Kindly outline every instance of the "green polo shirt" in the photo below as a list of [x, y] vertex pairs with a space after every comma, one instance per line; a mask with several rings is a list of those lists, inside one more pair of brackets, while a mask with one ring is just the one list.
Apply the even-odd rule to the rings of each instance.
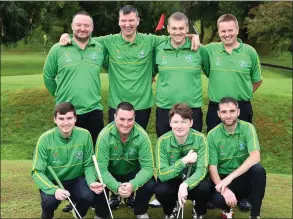
[[229, 174], [241, 166], [245, 160], [249, 157], [249, 153], [256, 150], [260, 150], [259, 143], [256, 131], [252, 124], [238, 119], [238, 123], [236, 128], [234, 134], [229, 134], [224, 127], [223, 123], [220, 124], [213, 129], [208, 133], [209, 157], [209, 164], [217, 166], [219, 174]]
[[253, 84], [262, 80], [261, 70], [259, 58], [254, 48], [249, 45], [245, 44], [239, 39], [236, 40], [241, 44], [237, 48], [233, 49], [230, 55], [225, 49], [223, 43], [211, 43], [205, 46], [208, 52], [210, 60], [210, 68], [208, 88], [208, 95], [210, 100], [215, 102], [219, 102], [221, 98], [226, 96], [230, 96], [234, 98], [239, 101], [248, 101], [252, 99], [253, 95]]
[[103, 45], [107, 49], [109, 56], [109, 64], [108, 68], [109, 80], [109, 106], [112, 108], [116, 108], [119, 103], [123, 101], [128, 101], [134, 105], [135, 110], [140, 110], [149, 108], [154, 105], [155, 101], [152, 89], [153, 54], [154, 48], [168, 38], [165, 36], [158, 36], [147, 34], [137, 33], [133, 43], [124, 40], [121, 34], [117, 34], [94, 38]]
[[147, 133], [142, 127], [135, 123], [126, 142], [124, 143], [120, 140], [120, 136], [114, 121], [105, 127], [100, 133], [96, 145], [96, 155], [103, 181], [109, 189], [116, 193], [121, 183], [116, 180], [113, 176], [124, 176], [134, 172], [138, 172], [135, 177], [135, 178], [129, 181], [133, 186], [134, 190], [136, 190], [150, 180], [154, 172], [154, 163], [151, 143]]
[[97, 42], [90, 39], [90, 40], [87, 46], [83, 51], [72, 39], [72, 43], [65, 46], [60, 46], [59, 43], [55, 44], [50, 50], [44, 66], [43, 76], [45, 85], [50, 93], [55, 99], [56, 103], [63, 102], [69, 102], [74, 105], [78, 114], [83, 114], [97, 109], [102, 110], [103, 108], [101, 102], [101, 93], [100, 72], [104, 59], [105, 54], [103, 46]]
[[159, 138], [156, 145], [156, 166], [159, 179], [163, 182], [167, 181], [174, 178], [182, 178], [183, 172], [187, 172], [186, 169], [188, 168], [181, 160], [190, 150], [194, 150], [197, 154], [197, 160], [192, 166], [191, 172], [191, 176], [185, 180], [189, 187], [187, 188], [191, 189], [198, 185], [205, 177], [207, 172], [208, 163], [209, 155], [207, 141], [205, 135], [195, 130], [191, 129], [186, 140], [184, 144], [179, 144], [176, 139], [174, 135], [173, 131], [170, 131]]
[[33, 161], [33, 165], [31, 173], [33, 180], [41, 190], [47, 194], [54, 195], [56, 191], [59, 187], [53, 184], [54, 178], [48, 169], [48, 166], [52, 166], [60, 181], [71, 180], [81, 176], [85, 176], [88, 185], [96, 181], [97, 177], [92, 159], [93, 151], [92, 139], [90, 133], [85, 129], [77, 127], [73, 127], [72, 135], [68, 138], [64, 138], [60, 132], [59, 128], [55, 127], [41, 135], [36, 146]]
[[203, 106], [202, 91], [201, 70], [208, 73], [208, 68], [209, 62], [208, 55], [204, 47], [202, 46], [196, 51], [191, 51], [191, 42], [187, 37], [185, 44], [178, 48], [173, 48], [171, 44], [171, 39], [167, 40], [155, 48], [155, 57], [156, 61], [155, 72], [159, 74], [157, 82], [156, 95], [156, 105], [161, 108], [166, 109], [171, 109], [173, 105], [179, 102], [188, 104], [192, 108], [197, 108]]

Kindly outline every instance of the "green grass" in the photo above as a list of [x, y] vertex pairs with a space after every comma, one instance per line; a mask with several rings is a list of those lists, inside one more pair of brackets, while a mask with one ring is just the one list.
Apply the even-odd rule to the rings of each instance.
[[[40, 217], [41, 208], [40, 207], [40, 196], [37, 188], [30, 177], [31, 161], [25, 160], [14, 161], [2, 160], [1, 165], [1, 218], [36, 218]], [[292, 218], [292, 176], [277, 174], [267, 174], [267, 183], [266, 192], [262, 207], [261, 214], [262, 218]], [[114, 218], [126, 218], [135, 218], [130, 209], [123, 205], [117, 210], [113, 211]], [[72, 218], [72, 214], [64, 213], [61, 210], [68, 202], [63, 202], [56, 211], [55, 218]], [[151, 218], [163, 218], [162, 208], [157, 209], [149, 209], [148, 213]], [[185, 218], [191, 218], [191, 203], [189, 200], [184, 210], [184, 214]], [[207, 214], [207, 218], [219, 218], [220, 210], [209, 210]], [[249, 218], [249, 213], [240, 212], [235, 208], [235, 214], [237, 218]], [[94, 211], [89, 210], [86, 218], [94, 218]]]
[[291, 67], [292, 69], [292, 53], [288, 52], [283, 52], [285, 53], [278, 53], [280, 54], [273, 53], [264, 55], [260, 55], [260, 61], [264, 63], [273, 64], [282, 66], [287, 67]]

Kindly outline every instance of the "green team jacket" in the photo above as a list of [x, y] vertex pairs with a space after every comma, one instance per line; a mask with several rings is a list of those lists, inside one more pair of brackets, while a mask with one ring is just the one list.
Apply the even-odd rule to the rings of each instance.
[[97, 177], [92, 159], [93, 151], [93, 146], [90, 134], [87, 130], [78, 127], [74, 127], [72, 134], [69, 138], [64, 138], [60, 132], [58, 126], [41, 135], [37, 143], [34, 155], [31, 175], [34, 181], [43, 192], [50, 195], [54, 195], [56, 190], [60, 187], [53, 184], [54, 178], [49, 171], [47, 167], [51, 165], [60, 181], [71, 180], [81, 176], [85, 176], [88, 185], [96, 181]]
[[147, 133], [143, 128], [136, 123], [135, 124], [126, 142], [122, 144], [115, 122], [112, 122], [105, 127], [100, 133], [96, 145], [96, 155], [104, 184], [116, 194], [121, 183], [116, 180], [112, 175], [126, 175], [133, 172], [138, 171], [134, 179], [129, 181], [133, 186], [134, 191], [148, 182], [153, 175], [154, 171], [154, 163], [151, 143]]
[[93, 38], [104, 46], [109, 56], [108, 68], [109, 82], [109, 107], [116, 108], [119, 103], [123, 101], [127, 101], [133, 104], [135, 110], [141, 110], [149, 108], [153, 106], [155, 102], [155, 100], [152, 89], [153, 59], [153, 52], [155, 47], [167, 39], [167, 36], [159, 36], [148, 34], [137, 33], [133, 43], [127, 41], [122, 37], [121, 33], [116, 34]]
[[191, 172], [191, 176], [184, 181], [188, 184], [188, 189], [192, 189], [196, 186], [206, 177], [207, 171], [209, 156], [207, 140], [205, 135], [195, 130], [191, 129], [186, 140], [185, 144], [179, 144], [176, 139], [172, 131], [170, 131], [159, 138], [157, 142], [156, 149], [156, 164], [158, 176], [161, 181], [164, 182], [174, 178], [182, 178], [182, 174], [187, 171], [186, 166], [181, 160], [190, 150], [194, 150], [197, 154], [197, 160], [192, 166]]
[[69, 102], [74, 105], [78, 114], [84, 114], [97, 109], [102, 110], [103, 108], [101, 102], [101, 88], [100, 75], [101, 67], [105, 64], [104, 57], [106, 54], [103, 46], [91, 38], [87, 46], [83, 51], [72, 39], [72, 43], [65, 46], [60, 46], [59, 43], [55, 44], [50, 50], [45, 63], [43, 72], [44, 82], [46, 87], [50, 93], [55, 99], [56, 103], [63, 102]]

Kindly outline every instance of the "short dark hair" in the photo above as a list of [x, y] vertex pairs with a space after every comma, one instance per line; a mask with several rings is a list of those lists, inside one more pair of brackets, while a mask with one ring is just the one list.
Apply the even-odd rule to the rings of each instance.
[[238, 27], [238, 23], [237, 19], [234, 15], [230, 14], [225, 14], [221, 16], [220, 16], [217, 21], [217, 26], [219, 26], [219, 23], [224, 22], [230, 21], [234, 21], [237, 27]]
[[134, 14], [135, 12], [136, 16], [139, 16], [138, 13], [137, 9], [131, 5], [127, 5], [123, 6], [121, 9], [120, 7], [119, 14], [122, 13], [123, 15], [127, 15], [133, 12]]
[[134, 107], [131, 103], [127, 102], [122, 102], [118, 104], [116, 111], [116, 115], [117, 113], [117, 111], [120, 109], [128, 111], [134, 111]]
[[219, 108], [219, 106], [222, 104], [229, 103], [233, 103], [238, 109], [239, 107], [237, 100], [231, 97], [223, 97], [220, 101], [218, 105], [218, 110]]
[[180, 115], [183, 119], [187, 119], [192, 120], [192, 111], [191, 109], [187, 104], [183, 103], [179, 103], [174, 105], [173, 106], [169, 112], [169, 119], [171, 120], [174, 115], [176, 114]]
[[78, 12], [73, 16], [72, 21], [73, 23], [73, 19], [74, 20], [76, 16], [80, 15], [84, 15], [90, 17], [93, 23], [93, 18], [92, 17], [88, 12], [84, 11], [79, 11], [81, 12]]
[[186, 15], [180, 12], [176, 12], [174, 13], [169, 17], [168, 21], [168, 25], [170, 24], [171, 20], [180, 21], [184, 21], [187, 26], [189, 25], [189, 23], [188, 19]]
[[69, 102], [63, 102], [56, 104], [54, 111], [54, 116], [56, 119], [57, 113], [58, 113], [62, 115], [64, 115], [69, 112], [73, 112], [75, 117], [76, 115], [76, 110], [74, 106], [74, 105]]

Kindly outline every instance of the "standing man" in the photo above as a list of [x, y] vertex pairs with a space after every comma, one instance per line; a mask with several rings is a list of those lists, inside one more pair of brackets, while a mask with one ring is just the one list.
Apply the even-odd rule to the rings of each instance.
[[187, 198], [192, 200], [196, 200], [196, 204], [193, 209], [192, 218], [202, 218], [206, 213], [206, 203], [211, 195], [211, 191], [209, 183], [204, 180], [207, 172], [208, 164], [208, 149], [206, 137], [201, 133], [195, 130], [191, 129], [193, 121], [192, 116], [192, 110], [185, 104], [175, 104], [169, 112], [171, 131], [165, 134], [158, 139], [156, 147], [156, 159], [158, 178], [158, 183], [155, 189], [155, 193], [156, 197], [162, 205], [166, 218], [176, 218], [178, 212], [173, 210], [178, 199], [181, 206], [184, 204]]
[[237, 36], [239, 32], [238, 20], [232, 14], [224, 14], [217, 20], [218, 32], [221, 42], [219, 43], [211, 43], [205, 46], [209, 54], [210, 62], [210, 66], [208, 90], [208, 94], [210, 101], [208, 107], [207, 117], [206, 120], [208, 132], [218, 124], [221, 122], [217, 114], [219, 100], [226, 96], [230, 96], [236, 99], [238, 102], [241, 113], [239, 119], [252, 123], [253, 112], [250, 101], [253, 96], [253, 92], [255, 92], [262, 83], [262, 78], [259, 58], [254, 48], [242, 42]]
[[209, 171], [211, 180], [214, 187], [214, 192], [212, 196], [212, 200], [216, 207], [222, 209], [222, 218], [232, 218], [233, 215], [232, 208], [237, 205], [237, 200], [245, 198], [250, 194], [251, 210], [250, 219], [260, 219], [260, 212], [262, 201], [264, 197], [266, 184], [266, 174], [264, 169], [260, 163], [260, 149], [256, 130], [252, 124], [238, 119], [239, 115], [241, 112], [235, 99], [230, 97], [225, 97], [220, 100], [218, 114], [219, 117], [222, 122], [208, 133], [209, 157]]
[[173, 105], [179, 102], [187, 103], [192, 109], [192, 128], [200, 132], [202, 131], [202, 112], [201, 107], [203, 104], [202, 92], [201, 69], [207, 74], [209, 66], [209, 62], [208, 55], [204, 47], [200, 47], [197, 51], [190, 50], [191, 42], [186, 36], [188, 32], [188, 18], [183, 13], [177, 12], [171, 15], [168, 20], [168, 24], [167, 28], [171, 38], [161, 44], [155, 48], [155, 57], [156, 63], [155, 68], [155, 72], [159, 74], [156, 91], [156, 106], [156, 125], [157, 137], [159, 137], [172, 129], [169, 124], [169, 118], [168, 114]]
[[76, 125], [86, 129], [91, 133], [93, 143], [95, 144], [98, 134], [104, 126], [101, 99], [101, 92], [100, 73], [104, 60], [105, 52], [103, 46], [90, 38], [93, 28], [93, 21], [91, 16], [85, 12], [80, 12], [73, 16], [71, 27], [73, 32], [72, 44], [62, 46], [58, 43], [52, 47], [48, 55], [44, 68], [44, 83], [50, 93], [55, 99], [56, 103], [63, 102], [70, 102], [76, 107], [77, 115], [77, 120]]
[[[135, 113], [133, 105], [127, 102], [121, 102], [117, 107], [113, 122], [107, 125], [101, 132], [97, 140], [96, 149], [96, 154], [103, 180], [108, 189], [124, 198], [128, 198], [136, 190], [136, 197], [133, 206], [135, 214], [137, 218], [149, 218], [147, 214], [148, 206], [148, 202], [152, 196], [155, 185], [155, 179], [153, 175], [154, 171], [154, 162], [152, 152], [152, 148], [150, 140], [145, 130], [135, 122]], [[99, 218], [107, 218], [109, 215], [109, 210], [104, 196], [99, 196], [96, 200], [96, 206], [99, 206], [98, 211], [96, 210], [96, 216]]]
[[[82, 218], [86, 215], [88, 208], [95, 202], [95, 193], [100, 194], [103, 190], [103, 184], [96, 182], [97, 178], [95, 172], [94, 165], [92, 160], [93, 150], [92, 140], [89, 131], [75, 126], [76, 118], [76, 114], [74, 106], [71, 103], [65, 102], [56, 105], [54, 115], [54, 120], [57, 126], [41, 135], [36, 146], [33, 161], [33, 165], [31, 174], [34, 181], [38, 186], [41, 195], [42, 219], [52, 219], [54, 215], [54, 211], [58, 208], [59, 204], [69, 196], [76, 203], [76, 207]], [[66, 190], [59, 188], [53, 177], [48, 170], [48, 166], [51, 166]]]

